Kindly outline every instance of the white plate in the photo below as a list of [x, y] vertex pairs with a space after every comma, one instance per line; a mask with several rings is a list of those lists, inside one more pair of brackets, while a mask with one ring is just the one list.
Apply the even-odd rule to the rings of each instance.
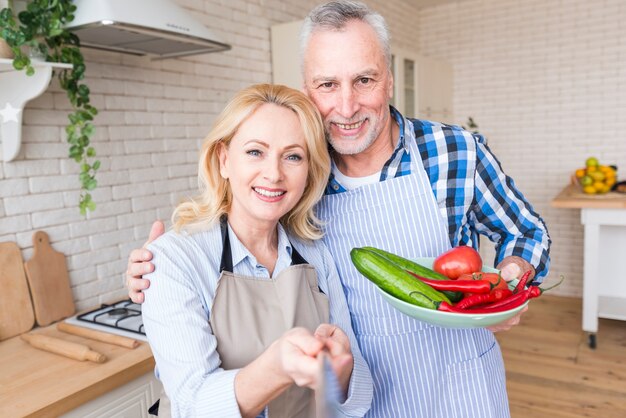
[[[424, 322], [442, 327], [451, 328], [481, 328], [497, 324], [506, 320], [514, 316], [528, 304], [528, 301], [516, 308], [509, 310], [500, 312], [485, 314], [465, 314], [446, 312], [429, 309], [414, 305], [398, 299], [382, 290], [377, 286], [376, 288], [386, 301], [396, 309], [409, 316]], [[432, 268], [434, 258], [417, 258], [412, 261], [429, 268]], [[487, 272], [499, 272], [498, 270], [484, 265], [482, 271]], [[517, 283], [517, 279], [508, 283], [512, 290]]]

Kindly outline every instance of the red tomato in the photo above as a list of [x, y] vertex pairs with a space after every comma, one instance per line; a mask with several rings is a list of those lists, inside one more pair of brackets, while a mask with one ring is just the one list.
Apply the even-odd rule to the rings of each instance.
[[444, 275], [453, 280], [457, 279], [460, 275], [480, 271], [482, 268], [482, 260], [480, 254], [471, 247], [465, 246], [460, 246], [451, 249], [437, 257], [434, 261], [433, 266], [433, 270]]
[[464, 274], [458, 277], [458, 280], [476, 280], [478, 279], [487, 280], [493, 284], [496, 285], [492, 291], [496, 289], [505, 289], [509, 287], [505, 279], [503, 278], [497, 273], [474, 272], [469, 274]]

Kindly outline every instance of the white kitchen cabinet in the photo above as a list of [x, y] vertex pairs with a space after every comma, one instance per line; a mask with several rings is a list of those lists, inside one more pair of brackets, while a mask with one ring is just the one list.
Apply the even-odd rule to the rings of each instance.
[[300, 66], [299, 49], [299, 35], [303, 20], [297, 21], [271, 26], [271, 55], [272, 65], [273, 83], [285, 85], [296, 89], [301, 90], [303, 86]]
[[61, 416], [63, 418], [149, 418], [148, 409], [160, 396], [162, 386], [152, 372], [144, 375], [79, 407]]
[[454, 123], [453, 106], [453, 75], [452, 66], [448, 62], [397, 48], [392, 48], [392, 67], [394, 75], [394, 97], [391, 103], [407, 117], [419, 118], [448, 123]]

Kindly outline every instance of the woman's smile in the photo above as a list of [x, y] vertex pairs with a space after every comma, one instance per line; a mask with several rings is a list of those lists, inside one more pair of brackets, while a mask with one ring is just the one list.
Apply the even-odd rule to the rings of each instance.
[[287, 192], [285, 190], [265, 188], [261, 187], [254, 187], [253, 189], [259, 196], [263, 200], [269, 202], [273, 202], [281, 200]]

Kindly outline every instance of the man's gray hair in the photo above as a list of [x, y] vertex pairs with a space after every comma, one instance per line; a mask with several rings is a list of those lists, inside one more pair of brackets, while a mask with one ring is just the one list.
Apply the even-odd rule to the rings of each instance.
[[388, 69], [391, 70], [391, 56], [390, 35], [384, 18], [378, 13], [372, 10], [367, 6], [361, 2], [346, 0], [338, 0], [329, 2], [315, 7], [308, 15], [305, 19], [300, 35], [300, 57], [301, 63], [303, 66], [304, 55], [312, 34], [317, 30], [342, 30], [350, 20], [356, 20], [364, 22], [370, 25], [376, 34], [384, 53]]

